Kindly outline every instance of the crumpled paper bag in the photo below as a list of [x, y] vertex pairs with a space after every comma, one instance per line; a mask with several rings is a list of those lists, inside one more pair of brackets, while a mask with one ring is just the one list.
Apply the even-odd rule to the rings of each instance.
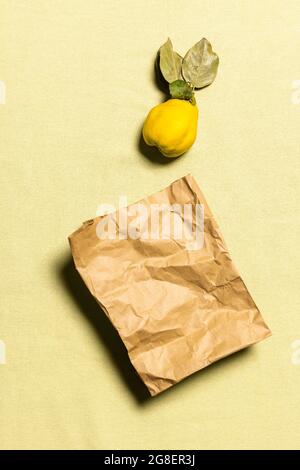
[[[117, 330], [127, 349], [130, 360], [151, 394], [156, 395], [186, 377], [218, 360], [267, 337], [271, 333], [234, 265], [218, 226], [197, 184], [191, 175], [186, 175], [161, 191], [114, 213], [98, 217], [86, 222], [68, 238], [76, 267], [88, 288]], [[151, 207], [156, 207], [174, 208], [168, 212], [177, 217], [176, 222], [182, 221], [183, 232], [163, 234], [164, 222], [157, 218], [153, 234], [148, 227], [153, 225]], [[185, 221], [179, 208], [193, 206]], [[147, 214], [137, 215], [137, 206], [147, 208]], [[122, 216], [128, 216], [127, 226], [120, 222]], [[195, 207], [200, 208], [200, 217], [196, 212]], [[127, 235], [131, 223], [131, 238]]]

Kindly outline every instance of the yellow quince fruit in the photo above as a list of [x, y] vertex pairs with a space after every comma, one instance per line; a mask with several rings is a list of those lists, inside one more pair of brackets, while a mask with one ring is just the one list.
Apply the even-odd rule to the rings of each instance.
[[151, 109], [145, 121], [143, 128], [143, 137], [147, 145], [157, 147], [162, 154], [167, 157], [178, 157], [187, 151], [193, 144], [196, 138], [197, 133], [198, 113], [198, 108], [196, 104], [184, 99], [170, 99]]

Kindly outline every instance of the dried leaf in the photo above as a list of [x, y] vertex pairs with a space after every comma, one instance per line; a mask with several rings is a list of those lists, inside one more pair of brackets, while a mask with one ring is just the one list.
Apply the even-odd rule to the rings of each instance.
[[216, 53], [212, 51], [212, 47], [207, 39], [203, 38], [194, 45], [186, 54], [183, 60], [182, 67], [182, 75], [186, 81], [191, 83], [197, 88], [201, 88], [210, 85], [215, 79], [217, 72], [219, 63], [219, 59]]
[[171, 83], [176, 80], [181, 78], [182, 57], [178, 53], [173, 50], [172, 42], [169, 37], [167, 41], [160, 49], [159, 52], [159, 64], [161, 72], [163, 76], [167, 82]]

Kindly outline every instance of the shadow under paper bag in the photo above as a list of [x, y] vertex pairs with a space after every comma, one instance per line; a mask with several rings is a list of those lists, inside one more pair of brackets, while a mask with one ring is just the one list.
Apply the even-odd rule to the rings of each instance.
[[[199, 187], [191, 175], [187, 175], [157, 193], [138, 202], [147, 209], [144, 225], [150, 226], [151, 209], [154, 205], [163, 207], [204, 206], [204, 244], [190, 250], [183, 236], [179, 241], [173, 233], [167, 238], [141, 238], [125, 238], [119, 223], [115, 224], [115, 237], [99, 237], [98, 226], [110, 226], [112, 215], [101, 216], [86, 222], [68, 238], [76, 267], [88, 288], [118, 332], [126, 347], [130, 360], [152, 396], [159, 393], [199, 370], [222, 358], [264, 339], [271, 334], [231, 259], [223, 237]], [[134, 218], [135, 204], [129, 207], [128, 225]], [[191, 226], [197, 226], [197, 211], [193, 209]], [[120, 215], [118, 211], [113, 216], [116, 221]]]

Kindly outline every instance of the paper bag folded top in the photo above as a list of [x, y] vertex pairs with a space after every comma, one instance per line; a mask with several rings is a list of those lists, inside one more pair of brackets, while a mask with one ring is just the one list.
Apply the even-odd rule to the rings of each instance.
[[228, 355], [259, 341], [271, 334], [232, 261], [218, 226], [197, 184], [191, 175], [186, 175], [161, 191], [125, 208], [86, 222], [69, 237], [70, 244], [75, 265], [88, 288], [117, 330], [127, 349], [131, 362], [152, 395], [156, 395], [191, 374]]

